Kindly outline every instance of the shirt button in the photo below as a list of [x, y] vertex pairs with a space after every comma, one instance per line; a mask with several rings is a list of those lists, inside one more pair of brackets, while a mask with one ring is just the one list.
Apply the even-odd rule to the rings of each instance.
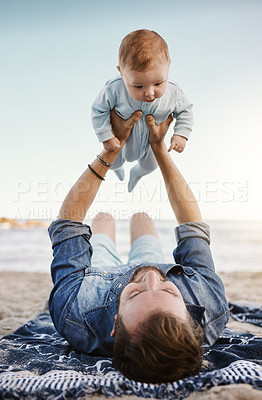
[[181, 275], [181, 271], [180, 272], [179, 270], [178, 275]]
[[143, 103], [142, 108], [143, 111], [148, 111], [149, 105], [147, 103]]
[[103, 275], [107, 275], [107, 272], [106, 271], [102, 272], [105, 274]]
[[118, 286], [119, 289], [122, 285], [121, 282]]

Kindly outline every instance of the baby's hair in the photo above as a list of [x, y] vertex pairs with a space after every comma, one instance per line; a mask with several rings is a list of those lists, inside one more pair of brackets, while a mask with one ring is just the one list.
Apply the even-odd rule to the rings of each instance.
[[123, 39], [120, 45], [119, 52], [119, 65], [120, 69], [126, 67], [138, 71], [147, 71], [153, 69], [157, 64], [161, 63], [166, 62], [170, 63], [170, 59], [169, 52], [167, 44], [163, 38], [156, 32], [144, 29], [140, 29], [142, 30], [137, 30], [130, 33], [125, 37]]

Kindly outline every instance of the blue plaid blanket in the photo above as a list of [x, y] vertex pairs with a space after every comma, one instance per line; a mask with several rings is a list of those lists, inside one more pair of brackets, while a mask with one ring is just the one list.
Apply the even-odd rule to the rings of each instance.
[[[112, 367], [111, 359], [106, 359], [91, 357], [77, 352], [61, 337], [55, 329], [48, 313], [42, 313], [35, 319], [30, 321], [21, 327], [15, 332], [2, 338], [0, 342], [0, 399], [7, 399], [77, 399], [84, 399], [86, 395], [98, 393], [108, 396], [136, 395], [140, 397], [167, 399], [183, 399], [195, 391], [202, 391], [216, 385], [223, 385], [237, 383], [249, 384], [258, 389], [262, 389], [262, 338], [251, 334], [236, 333], [226, 328], [214, 346], [206, 351], [205, 359], [209, 361], [209, 367], [201, 372], [196, 376], [165, 384], [147, 384], [127, 379]], [[230, 303], [231, 315], [239, 321], [251, 322], [262, 327], [262, 306], [254, 303]]]

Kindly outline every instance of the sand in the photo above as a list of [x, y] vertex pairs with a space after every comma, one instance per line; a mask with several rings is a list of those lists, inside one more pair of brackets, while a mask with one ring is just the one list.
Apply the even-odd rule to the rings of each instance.
[[[46, 308], [47, 301], [52, 285], [50, 275], [45, 273], [12, 272], [2, 271], [0, 274], [0, 336], [5, 335], [12, 332], [28, 320], [35, 317]], [[227, 297], [229, 301], [244, 300], [262, 303], [262, 272], [231, 272], [227, 273], [221, 273], [220, 275], [224, 282], [226, 290]], [[255, 400], [262, 399], [262, 392], [254, 390], [250, 385], [231, 385], [218, 387], [214, 387], [205, 392], [199, 393], [194, 393], [187, 399], [192, 400], [204, 399], [202, 400], [229, 400], [233, 399], [244, 400]], [[249, 324], [240, 323], [230, 319], [228, 326], [231, 329], [242, 332], [249, 332], [257, 335], [262, 336], [262, 328]], [[129, 400], [134, 400], [136, 396], [127, 396]], [[100, 395], [96, 395], [92, 397], [105, 397]]]

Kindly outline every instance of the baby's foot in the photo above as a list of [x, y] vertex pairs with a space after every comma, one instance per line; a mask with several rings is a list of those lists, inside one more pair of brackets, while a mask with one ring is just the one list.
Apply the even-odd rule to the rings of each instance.
[[140, 179], [144, 175], [139, 165], [135, 165], [130, 171], [130, 176], [128, 184], [128, 192], [132, 192], [135, 187]]
[[121, 181], [123, 181], [125, 177], [125, 172], [123, 167], [121, 167], [115, 170], [114, 171], [116, 175], [119, 179]]
[[104, 148], [104, 149], [108, 151], [112, 151], [116, 150], [120, 148], [120, 141], [115, 137], [112, 138], [107, 140], [103, 142]]

